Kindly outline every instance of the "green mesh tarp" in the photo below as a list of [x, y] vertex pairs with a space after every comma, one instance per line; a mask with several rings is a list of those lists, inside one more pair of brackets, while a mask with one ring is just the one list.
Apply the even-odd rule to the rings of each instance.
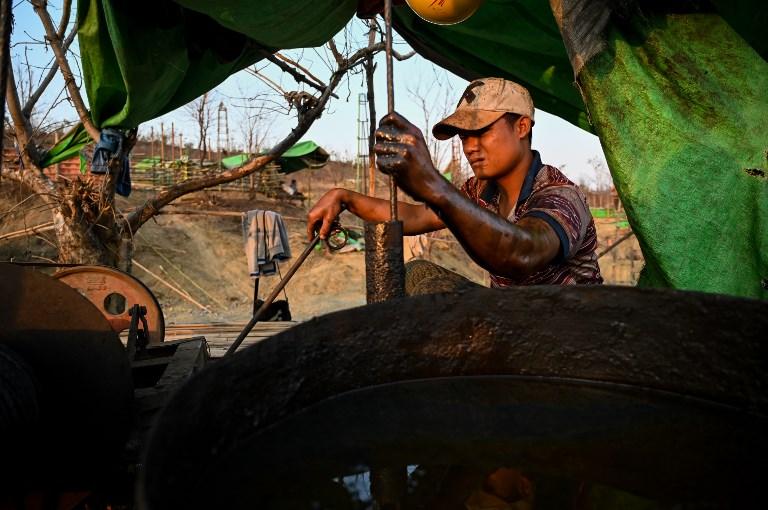
[[647, 261], [640, 285], [700, 290], [768, 299], [768, 153], [768, 63], [717, 15], [709, 14], [691, 15], [662, 15], [611, 31], [608, 50], [594, 58], [583, 70], [580, 80], [617, 189]]
[[152, 157], [148, 158], [145, 158], [137, 162], [133, 163], [132, 167], [137, 170], [150, 170], [155, 167], [161, 164], [162, 162], [161, 158], [157, 157]]

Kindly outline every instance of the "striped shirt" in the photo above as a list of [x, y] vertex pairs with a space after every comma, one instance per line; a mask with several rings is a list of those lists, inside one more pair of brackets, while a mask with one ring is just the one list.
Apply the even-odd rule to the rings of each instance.
[[[506, 219], [515, 224], [524, 217], [536, 217], [548, 223], [560, 239], [560, 251], [557, 257], [545, 267], [523, 278], [517, 279], [490, 274], [491, 287], [498, 288], [517, 285], [568, 284], [599, 284], [603, 282], [600, 272], [595, 251], [597, 246], [596, 228], [584, 195], [581, 190], [555, 167], [542, 164], [538, 151], [533, 151], [534, 158], [523, 185], [516, 206]], [[464, 183], [462, 190], [473, 202], [499, 215], [499, 190], [495, 181], [481, 181], [473, 177]]]

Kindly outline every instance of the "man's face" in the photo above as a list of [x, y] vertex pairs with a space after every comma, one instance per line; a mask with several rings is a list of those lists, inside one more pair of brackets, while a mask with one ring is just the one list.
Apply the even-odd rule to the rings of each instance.
[[518, 118], [514, 122], [510, 122], [506, 117], [502, 117], [486, 128], [476, 131], [461, 131], [458, 135], [462, 143], [463, 151], [477, 179], [498, 179], [513, 171], [523, 156], [526, 145], [520, 135], [521, 129], [520, 123], [523, 117]]

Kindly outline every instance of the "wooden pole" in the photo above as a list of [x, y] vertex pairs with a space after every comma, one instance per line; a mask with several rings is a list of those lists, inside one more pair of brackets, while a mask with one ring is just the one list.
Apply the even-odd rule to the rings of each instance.
[[202, 310], [210, 312], [210, 309], [195, 300], [189, 294], [182, 290], [176, 287], [164, 279], [141, 264], [134, 258], [133, 264], [155, 278], [159, 282], [167, 287], [191, 303], [197, 306]]
[[160, 157], [161, 163], [163, 163], [165, 159], [165, 138], [164, 129], [164, 125], [161, 121], [161, 138], [160, 153]]
[[175, 124], [176, 123], [172, 122], [171, 129], [171, 161], [175, 161], [176, 160], [175, 155]]

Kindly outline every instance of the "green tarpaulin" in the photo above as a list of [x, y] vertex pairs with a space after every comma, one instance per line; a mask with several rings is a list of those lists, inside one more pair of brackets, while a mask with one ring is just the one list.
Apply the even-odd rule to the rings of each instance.
[[610, 33], [609, 50], [594, 58], [581, 74], [581, 82], [617, 188], [629, 220], [645, 255], [646, 265], [641, 277], [641, 285], [680, 288], [768, 298], [768, 180], [762, 172], [768, 169], [768, 65], [719, 15], [669, 15], [638, 21]]
[[[581, 92], [573, 83], [573, 74], [548, 1], [539, 0], [487, 0], [475, 15], [462, 25], [440, 27], [424, 23], [404, 6], [395, 9], [395, 29], [424, 56], [468, 79], [483, 75], [496, 75], [519, 81], [530, 88], [537, 106], [583, 128], [598, 132], [617, 186], [648, 263], [642, 283], [762, 297], [767, 297], [766, 230], [765, 162], [767, 89], [765, 64], [768, 46], [764, 31], [768, 15], [761, 2], [743, 0], [670, 3], [677, 12], [709, 6], [711, 14], [682, 14], [675, 18], [654, 14], [636, 18], [648, 25], [638, 26], [619, 16], [609, 18], [609, 50], [599, 54], [581, 74]], [[98, 126], [132, 127], [188, 102], [272, 49], [320, 45], [338, 31], [354, 14], [356, 1], [320, 0], [276, 1], [214, 0], [145, 1], [79, 0], [79, 32], [84, 78], [94, 119]], [[712, 33], [693, 27], [702, 15], [711, 21]], [[581, 93], [589, 97], [590, 124]]]
[[526, 86], [530, 91], [536, 107], [562, 118], [586, 130], [591, 131], [582, 100], [573, 82], [573, 72], [548, 1], [510, 1], [487, 2], [476, 14], [461, 24], [446, 26], [435, 25], [424, 21], [408, 8], [397, 8], [394, 13], [396, 29], [421, 55], [469, 80], [486, 76], [497, 76], [509, 78]]
[[[281, 173], [291, 173], [309, 168], [318, 168], [323, 166], [329, 160], [329, 154], [321, 147], [314, 142], [310, 140], [299, 142], [287, 150], [278, 160]], [[222, 167], [229, 169], [237, 168], [242, 165], [250, 159], [250, 156], [246, 154], [238, 154], [222, 159]]]
[[84, 145], [90, 142], [90, 138], [80, 122], [75, 127], [70, 130], [65, 137], [61, 140], [52, 148], [48, 151], [40, 164], [42, 169], [69, 159], [79, 154]]
[[231, 156], [222, 159], [221, 163], [223, 167], [227, 169], [231, 169], [236, 168], [241, 166], [252, 157], [247, 154], [240, 154]]
[[78, 33], [84, 80], [94, 122], [99, 127], [132, 127], [180, 107], [216, 86], [230, 75], [255, 62], [275, 49], [322, 45], [345, 25], [355, 12], [356, 2], [348, 0], [322, 0], [283, 2], [273, 0], [256, 2], [240, 0], [197, 1], [139, 0], [128, 2], [113, 0], [79, 0], [78, 5]]

